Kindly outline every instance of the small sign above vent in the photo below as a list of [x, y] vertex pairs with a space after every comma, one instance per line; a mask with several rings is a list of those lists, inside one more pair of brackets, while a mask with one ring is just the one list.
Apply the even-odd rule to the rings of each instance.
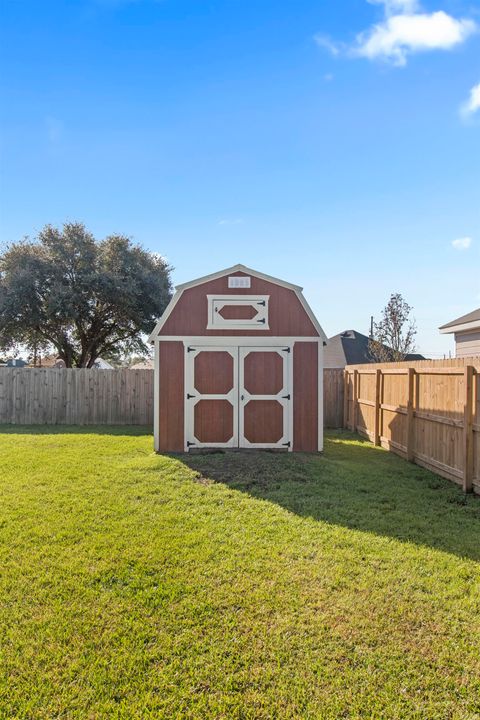
[[247, 276], [228, 276], [228, 288], [251, 288], [251, 277]]

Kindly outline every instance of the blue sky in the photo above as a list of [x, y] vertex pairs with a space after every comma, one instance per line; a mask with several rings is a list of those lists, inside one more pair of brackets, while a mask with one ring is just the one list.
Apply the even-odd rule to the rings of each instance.
[[0, 238], [3, 243], [34, 235], [45, 224], [81, 219], [98, 238], [119, 231], [170, 259], [176, 284], [239, 262], [304, 286], [306, 296], [329, 336], [347, 328], [367, 332], [370, 315], [378, 316], [391, 292], [401, 292], [414, 308], [420, 352], [441, 354], [454, 348], [450, 336], [439, 336], [437, 326], [480, 306], [480, 3], [457, 0], [320, 1], [222, 0], [3, 0], [1, 7], [1, 197]]

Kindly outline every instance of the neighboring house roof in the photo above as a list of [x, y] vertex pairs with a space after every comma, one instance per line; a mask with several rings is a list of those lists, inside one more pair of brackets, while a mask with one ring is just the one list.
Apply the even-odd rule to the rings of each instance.
[[21, 358], [17, 358], [15, 359], [11, 359], [7, 360], [6, 366], [9, 367], [24, 367], [28, 364], [27, 361], [26, 361]]
[[464, 330], [464, 331], [473, 330], [480, 328], [480, 308], [479, 308], [450, 322], [439, 327], [440, 333], [445, 334], [457, 332]]
[[[324, 349], [324, 367], [343, 367], [347, 365], [362, 364], [376, 362], [372, 358], [369, 351], [369, 337], [354, 330], [347, 330], [336, 335], [329, 339], [327, 345]], [[413, 353], [407, 355], [405, 359], [407, 361], [424, 360], [424, 356]]]
[[186, 283], [176, 286], [175, 293], [170, 301], [162, 316], [148, 339], [152, 344], [168, 318], [171, 314], [181, 296], [183, 291], [198, 285], [238, 272], [244, 273], [259, 278], [288, 289], [294, 291], [322, 341], [328, 340], [324, 332], [302, 293], [303, 288], [285, 281], [249, 268], [242, 264], [237, 264], [233, 266], [209, 275], [201, 277]]
[[147, 359], [135, 363], [127, 368], [130, 369], [134, 370], [145, 369], [153, 369], [154, 365], [153, 360], [149, 359]]

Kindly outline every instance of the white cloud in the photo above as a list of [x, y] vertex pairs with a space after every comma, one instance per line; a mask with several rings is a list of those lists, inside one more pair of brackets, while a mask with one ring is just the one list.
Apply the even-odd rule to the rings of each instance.
[[338, 56], [341, 50], [342, 44], [336, 43], [327, 36], [318, 33], [315, 37], [315, 41], [318, 46], [326, 50], [334, 56]]
[[372, 4], [384, 5], [386, 15], [393, 15], [397, 13], [402, 13], [411, 14], [418, 10], [420, 7], [418, 0], [367, 0]]
[[405, 65], [409, 54], [434, 50], [448, 50], [464, 42], [476, 29], [474, 21], [467, 19], [456, 19], [441, 10], [430, 14], [421, 13], [409, 14], [400, 14], [388, 16], [384, 22], [357, 36], [357, 46], [352, 51], [354, 55], [365, 57], [371, 60], [381, 59], [393, 62], [397, 66]]
[[457, 250], [466, 250], [471, 247], [472, 242], [472, 238], [467, 236], [467, 237], [458, 238], [452, 241], [452, 246]]
[[465, 117], [471, 116], [479, 110], [480, 110], [480, 82], [471, 89], [469, 97], [467, 101], [462, 105], [461, 110], [461, 114]]
[[384, 60], [399, 66], [405, 66], [409, 55], [416, 53], [437, 50], [449, 50], [465, 42], [468, 37], [478, 30], [478, 26], [473, 20], [466, 18], [456, 18], [443, 11], [428, 13], [422, 12], [418, 0], [366, 0], [371, 4], [382, 5], [384, 13], [383, 21], [358, 34], [354, 43], [350, 46], [336, 42], [324, 35], [316, 35], [315, 39], [318, 45], [329, 51], [332, 55], [337, 56], [344, 53], [352, 57], [362, 57], [372, 60]]

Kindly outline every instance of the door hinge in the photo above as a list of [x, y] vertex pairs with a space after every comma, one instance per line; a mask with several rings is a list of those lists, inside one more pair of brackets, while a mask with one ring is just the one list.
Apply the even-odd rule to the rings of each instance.
[[263, 301], [258, 301], [257, 304], [265, 307], [266, 303], [265, 300]]
[[187, 393], [187, 399], [190, 399], [195, 397], [196, 396], [189, 393]]
[[256, 321], [259, 323], [265, 324], [265, 318], [261, 319]]
[[281, 444], [284, 446], [290, 447], [291, 444], [289, 440], [288, 442]]
[[195, 443], [188, 441], [187, 442], [187, 447], [195, 446]]
[[289, 353], [290, 353], [290, 347], [286, 347], [288, 348], [283, 348], [283, 351]]
[[189, 346], [187, 348], [187, 352], [191, 352], [197, 350], [193, 347]]
[[282, 396], [282, 399], [286, 399], [290, 400], [290, 396], [291, 398], [290, 394], [285, 395], [287, 396]]

